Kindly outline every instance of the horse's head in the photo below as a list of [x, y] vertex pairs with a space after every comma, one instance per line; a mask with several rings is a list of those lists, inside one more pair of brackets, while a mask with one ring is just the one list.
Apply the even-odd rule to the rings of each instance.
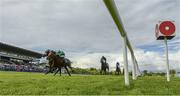
[[49, 51], [47, 54], [47, 58], [55, 59], [56, 57], [56, 55], [54, 51]]
[[49, 56], [48, 55], [50, 52], [49, 48], [48, 51], [47, 49], [43, 55], [43, 57]]

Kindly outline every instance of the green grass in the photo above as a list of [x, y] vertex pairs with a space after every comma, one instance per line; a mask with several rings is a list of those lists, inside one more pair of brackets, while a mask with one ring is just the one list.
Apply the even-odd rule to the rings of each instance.
[[171, 82], [167, 83], [165, 77], [158, 76], [144, 77], [140, 77], [138, 80], [134, 81], [131, 80], [131, 86], [129, 87], [125, 87], [124, 85], [124, 81], [123, 76], [101, 75], [88, 75], [90, 76], [84, 75], [73, 75], [70, 77], [66, 75], [61, 76], [61, 78], [58, 74], [57, 76], [53, 76], [52, 74], [46, 75], [39, 73], [14, 72], [4, 72], [0, 71], [0, 94], [3, 95], [10, 95], [14, 94], [15, 95], [21, 95], [25, 94], [30, 95], [38, 95], [36, 94], [43, 95], [47, 95], [52, 94], [50, 95], [63, 94], [69, 94], [74, 95], [78, 94], [85, 95], [95, 95], [93, 94], [102, 95], [110, 95], [123, 94], [135, 95], [146, 94], [162, 94], [160, 95], [167, 94], [165, 95], [174, 94], [180, 94], [180, 78], [173, 78], [172, 77]]

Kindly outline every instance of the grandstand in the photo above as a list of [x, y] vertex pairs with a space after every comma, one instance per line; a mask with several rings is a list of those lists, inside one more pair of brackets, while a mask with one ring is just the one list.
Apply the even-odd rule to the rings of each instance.
[[21, 71], [29, 71], [33, 69], [38, 69], [38, 67], [39, 61], [43, 54], [29, 50], [22, 48], [14, 46], [0, 42], [0, 69], [3, 70], [18, 71], [16, 70]]
[[28, 62], [38, 58], [41, 58], [42, 56], [42, 54], [40, 53], [29, 50], [14, 46], [10, 45], [0, 42], [0, 59], [4, 59], [8, 60], [12, 59], [23, 60], [26, 62]]

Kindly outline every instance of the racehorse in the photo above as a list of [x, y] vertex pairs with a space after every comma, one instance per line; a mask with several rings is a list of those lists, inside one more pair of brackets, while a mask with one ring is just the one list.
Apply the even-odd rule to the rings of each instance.
[[57, 69], [58, 69], [55, 73], [54, 75], [56, 75], [59, 71], [61, 76], [61, 68], [64, 67], [69, 75], [70, 77], [71, 75], [68, 69], [69, 67], [72, 71], [71, 63], [72, 63], [69, 59], [60, 57], [56, 55], [54, 51], [46, 51], [45, 53], [45, 57], [46, 55], [48, 60], [49, 60], [49, 64], [50, 68], [49, 66], [49, 71], [45, 73], [47, 74]]
[[120, 73], [121, 75], [121, 71], [119, 62], [117, 62], [116, 66], [116, 70], [115, 74], [119, 75]]
[[109, 73], [109, 65], [106, 61], [102, 60], [101, 61], [101, 69], [100, 74], [103, 74], [103, 71], [105, 75], [108, 71]]

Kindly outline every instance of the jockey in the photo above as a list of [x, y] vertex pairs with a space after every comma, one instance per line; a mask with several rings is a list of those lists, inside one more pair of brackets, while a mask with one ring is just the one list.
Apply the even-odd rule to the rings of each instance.
[[118, 61], [116, 64], [116, 72], [118, 72], [118, 76], [120, 72], [121, 74], [120, 63]]
[[59, 50], [57, 52], [56, 50], [56, 55], [60, 57], [65, 58], [65, 53], [63, 51]]
[[118, 61], [116, 64], [116, 68], [120, 68], [120, 65]]
[[106, 58], [103, 56], [102, 55], [100, 62], [102, 63], [106, 63]]
[[57, 52], [56, 50], [56, 55], [63, 59], [64, 63], [67, 63], [68, 62], [66, 58], [65, 60], [65, 55], [64, 51], [60, 50], [58, 50]]

